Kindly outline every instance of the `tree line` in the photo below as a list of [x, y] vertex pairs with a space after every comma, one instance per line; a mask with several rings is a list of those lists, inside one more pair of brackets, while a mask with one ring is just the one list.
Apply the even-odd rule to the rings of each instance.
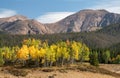
[[82, 42], [80, 42], [72, 40], [66, 40], [62, 41], [62, 40], [55, 43], [49, 44], [47, 40], [41, 41], [43, 40], [38, 39], [31, 38], [27, 39], [24, 39], [21, 43], [21, 45], [9, 47], [10, 46], [5, 46], [0, 48], [0, 66], [7, 65], [14, 65], [29, 66], [43, 67], [58, 66], [68, 65], [73, 64], [77, 62], [88, 62], [92, 65], [98, 66], [100, 64], [98, 63], [103, 63], [107, 64], [111, 63], [120, 64], [120, 54], [114, 54], [117, 52], [110, 52], [110, 50], [103, 50], [99, 49], [95, 50], [91, 49], [88, 47]]

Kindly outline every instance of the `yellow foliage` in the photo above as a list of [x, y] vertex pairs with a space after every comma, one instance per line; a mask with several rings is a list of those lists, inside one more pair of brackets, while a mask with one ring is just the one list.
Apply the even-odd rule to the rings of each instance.
[[24, 60], [30, 59], [29, 58], [29, 50], [27, 46], [28, 45], [23, 45], [21, 49], [19, 50], [17, 54], [17, 58]]

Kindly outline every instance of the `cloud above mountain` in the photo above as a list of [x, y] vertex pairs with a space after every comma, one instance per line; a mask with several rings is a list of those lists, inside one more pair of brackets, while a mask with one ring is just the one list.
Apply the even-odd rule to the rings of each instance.
[[[120, 0], [102, 0], [96, 1], [98, 0], [94, 0], [92, 1], [94, 5], [84, 7], [84, 9], [105, 9], [109, 11], [110, 12], [116, 13], [120, 13]], [[53, 23], [58, 21], [76, 12], [48, 12], [44, 14], [39, 16], [40, 17], [35, 18], [40, 22], [45, 23]], [[84, 4], [86, 2], [90, 2], [90, 0], [63, 0], [65, 1], [74, 2], [72, 1], [76, 2], [80, 1], [79, 2]]]
[[17, 14], [17, 12], [13, 10], [7, 9], [0, 9], [0, 18], [3, 18], [12, 16]]
[[54, 23], [60, 20], [61, 20], [66, 17], [70, 15], [76, 13], [74, 12], [49, 12], [36, 18], [36, 20], [37, 20], [42, 23]]
[[96, 5], [92, 6], [92, 7], [89, 8], [91, 9], [105, 9], [111, 12], [118, 13], [120, 13], [120, 0], [110, 0], [112, 1], [108, 0], [99, 0], [102, 2], [97, 1], [99, 2], [96, 1]]

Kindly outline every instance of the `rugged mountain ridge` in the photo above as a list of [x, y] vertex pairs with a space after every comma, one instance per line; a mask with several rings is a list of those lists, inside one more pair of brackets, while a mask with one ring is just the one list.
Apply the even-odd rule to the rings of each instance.
[[23, 34], [21, 35], [30, 34], [48, 34], [53, 32], [49, 30], [51, 29], [46, 28], [48, 27], [46, 26], [45, 26], [37, 21], [33, 19], [29, 19], [26, 17], [20, 15], [16, 15], [11, 17], [5, 18], [0, 18], [0, 31], [2, 31], [12, 34]]
[[92, 10], [88, 9], [86, 10], [82, 10], [74, 14], [69, 16], [62, 20], [53, 24], [47, 24], [48, 27], [54, 31], [58, 33], [65, 32], [74, 32], [89, 31], [94, 31], [98, 29], [100, 29], [105, 26], [107, 26], [111, 24], [114, 24], [120, 22], [120, 14], [111, 13], [105, 10]]
[[95, 31], [111, 24], [119, 23], [120, 21], [120, 14], [112, 13], [109, 12], [105, 10], [97, 10], [85, 9], [87, 10], [82, 10], [61, 20], [55, 23], [49, 24], [43, 24], [35, 20], [27, 18], [27, 17], [20, 15], [16, 15], [11, 17], [5, 18], [0, 18], [0, 31], [6, 32], [12, 34], [43, 34], [60, 33], [74, 32], [91, 31]]

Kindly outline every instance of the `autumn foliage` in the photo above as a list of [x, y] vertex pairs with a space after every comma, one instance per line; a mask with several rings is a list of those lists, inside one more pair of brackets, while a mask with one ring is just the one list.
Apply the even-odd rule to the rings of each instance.
[[48, 45], [48, 42], [46, 41], [37, 40], [33, 39], [27, 39], [29, 40], [24, 40], [21, 47], [15, 46], [17, 47], [6, 47], [0, 48], [0, 65], [9, 64], [7, 65], [12, 64], [18, 64], [22, 66], [28, 66], [32, 65], [37, 66], [43, 66], [47, 67], [55, 65], [53, 66], [61, 66], [75, 63], [77, 61], [81, 62], [85, 61], [89, 61], [89, 48], [84, 44], [80, 42], [72, 41], [66, 40], [68, 41], [61, 41], [54, 44]]

